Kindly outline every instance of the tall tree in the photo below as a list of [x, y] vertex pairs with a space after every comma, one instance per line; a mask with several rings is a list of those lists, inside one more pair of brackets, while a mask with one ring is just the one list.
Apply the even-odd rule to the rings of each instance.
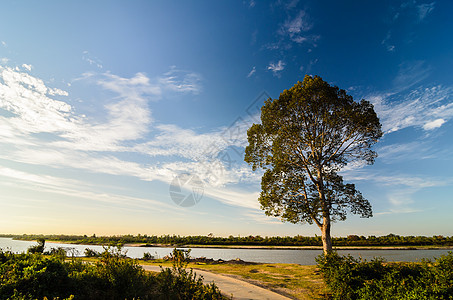
[[261, 124], [253, 124], [247, 133], [249, 144], [246, 148], [245, 161], [252, 165], [253, 170], [260, 168], [265, 170], [261, 184], [262, 190], [259, 199], [262, 208], [268, 216], [280, 217], [284, 221], [295, 223], [314, 223], [321, 229], [324, 253], [332, 251], [331, 234], [331, 223], [340, 220], [345, 220], [348, 211], [366, 218], [372, 216], [371, 205], [352, 184], [346, 184], [338, 172], [350, 162], [373, 164], [377, 154], [370, 148], [382, 136], [381, 125], [372, 104], [364, 99], [357, 103], [343, 90], [335, 86], [331, 86], [320, 77], [306, 75], [303, 82], [299, 82], [288, 90], [284, 90], [277, 99], [268, 99], [261, 110]]

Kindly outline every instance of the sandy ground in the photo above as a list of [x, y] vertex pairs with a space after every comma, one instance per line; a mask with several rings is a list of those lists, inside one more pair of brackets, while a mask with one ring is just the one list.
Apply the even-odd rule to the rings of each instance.
[[[194, 270], [197, 275], [202, 275], [205, 283], [209, 283], [213, 282], [217, 285], [224, 295], [230, 297], [232, 294], [234, 300], [244, 300], [248, 299], [265, 300], [267, 299], [272, 300], [287, 300], [292, 298], [286, 297], [269, 290], [262, 288], [244, 281], [240, 280], [234, 278], [205, 271], [201, 270]], [[149, 271], [160, 272], [160, 267], [158, 266], [142, 265], [144, 269]]]

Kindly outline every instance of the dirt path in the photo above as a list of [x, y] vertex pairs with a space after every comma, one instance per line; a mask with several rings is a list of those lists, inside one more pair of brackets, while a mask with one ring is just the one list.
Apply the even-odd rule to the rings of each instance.
[[[233, 300], [244, 300], [248, 299], [267, 300], [265, 299], [274, 300], [286, 300], [291, 299], [274, 292], [257, 286], [244, 281], [233, 278], [226, 276], [213, 273], [197, 269], [195, 271], [197, 275], [203, 276], [205, 283], [209, 283], [213, 282], [217, 285], [224, 295], [229, 296], [233, 295]], [[144, 269], [149, 271], [160, 272], [160, 267], [158, 266], [142, 265]]]

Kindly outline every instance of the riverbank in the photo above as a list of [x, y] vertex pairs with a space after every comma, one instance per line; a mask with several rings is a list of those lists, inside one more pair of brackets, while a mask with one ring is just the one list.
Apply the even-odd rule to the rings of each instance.
[[[271, 249], [280, 250], [323, 250], [322, 246], [287, 246], [249, 245], [181, 245], [159, 244], [133, 243], [127, 243], [120, 245], [126, 247], [147, 247], [154, 248], [152, 247], [167, 248], [199, 248], [222, 249], [254, 249], [273, 250]], [[453, 250], [453, 246], [434, 246], [428, 245], [426, 246], [333, 246], [334, 250]], [[108, 244], [80, 243], [76, 242], [53, 240], [46, 240], [46, 243], [57, 243], [92, 246], [108, 246]]]
[[[270, 250], [274, 249], [279, 250], [321, 250], [324, 248], [321, 246], [273, 246], [261, 245], [257, 246], [243, 245], [176, 245], [154, 244], [146, 244], [143, 243], [139, 244], [124, 244], [124, 246], [129, 247], [145, 247], [182, 248], [201, 248], [224, 249], [263, 249]], [[453, 246], [333, 246], [334, 250], [453, 250]]]
[[[263, 237], [258, 235], [218, 237], [211, 234], [204, 236], [154, 235], [150, 236], [146, 235], [129, 235], [97, 236], [94, 234], [91, 236], [84, 235], [28, 234], [17, 235], [9, 234], [0, 234], [1, 237], [18, 239], [19, 240], [32, 240], [43, 239], [63, 243], [86, 245], [127, 245], [131, 247], [168, 247], [214, 248], [237, 249], [274, 249], [319, 250], [322, 245], [320, 236], [270, 236]], [[453, 249], [453, 236], [449, 236], [435, 235], [430, 237], [424, 236], [401, 236], [393, 234], [389, 234], [384, 236], [359, 236], [351, 234], [346, 237], [332, 237], [332, 244], [339, 250], [348, 250], [365, 249], [374, 250], [383, 249], [387, 250], [398, 249], [406, 250], [417, 249]]]

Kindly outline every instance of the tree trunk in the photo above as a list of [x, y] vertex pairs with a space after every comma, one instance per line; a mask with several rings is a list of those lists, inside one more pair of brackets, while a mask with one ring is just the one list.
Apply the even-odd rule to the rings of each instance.
[[332, 251], [332, 242], [330, 232], [331, 225], [330, 222], [330, 217], [328, 216], [323, 218], [322, 233], [322, 239], [323, 247], [323, 251], [325, 255]]

